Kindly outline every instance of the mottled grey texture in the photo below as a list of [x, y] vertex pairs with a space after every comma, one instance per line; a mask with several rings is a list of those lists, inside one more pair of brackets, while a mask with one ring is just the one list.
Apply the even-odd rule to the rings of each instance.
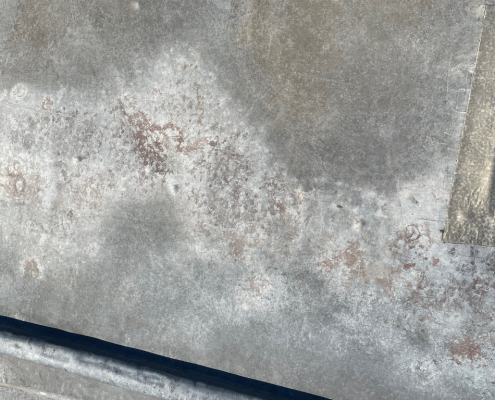
[[7, 400], [36, 399], [77, 400], [151, 400], [156, 398], [132, 391], [125, 390], [121, 388], [83, 377], [78, 374], [73, 374], [61, 369], [57, 369], [3, 354], [0, 354], [0, 400]]
[[34, 392], [26, 391], [21, 388], [7, 387], [0, 387], [0, 400], [44, 400], [51, 399], [53, 400], [58, 399], [49, 395], [44, 395]]
[[71, 398], [88, 400], [93, 399], [125, 399], [142, 400], [156, 398], [171, 400], [256, 400], [256, 398], [168, 374], [136, 364], [81, 350], [71, 349], [39, 339], [34, 339], [17, 334], [0, 331], [0, 384], [19, 387], [38, 392], [46, 392]]
[[495, 8], [488, 5], [478, 54], [476, 68], [461, 144], [447, 218], [444, 238], [446, 242], [491, 246], [495, 246], [495, 137], [494, 130], [495, 94]]
[[441, 238], [485, 8], [480, 0], [294, 1], [273, 0], [145, 1], [6, 0], [0, 3], [0, 239], [0, 313], [337, 399], [481, 399], [494, 397], [495, 325], [495, 252], [488, 248], [443, 244]]

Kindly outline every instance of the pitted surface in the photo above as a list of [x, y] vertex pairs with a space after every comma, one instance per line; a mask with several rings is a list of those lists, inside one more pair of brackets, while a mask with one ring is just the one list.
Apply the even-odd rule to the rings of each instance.
[[485, 8], [479, 0], [434, 1], [316, 1], [312, 2], [266, 1], [109, 1], [105, 2], [8, 0], [1, 3], [0, 38], [0, 313], [336, 399], [480, 399], [494, 397], [493, 368], [495, 353], [495, 252], [489, 248], [441, 243], [444, 222]]

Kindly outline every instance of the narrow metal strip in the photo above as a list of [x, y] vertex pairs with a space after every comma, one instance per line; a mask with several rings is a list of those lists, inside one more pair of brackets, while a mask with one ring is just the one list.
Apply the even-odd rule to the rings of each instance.
[[465, 122], [447, 216], [445, 229], [444, 242], [489, 246], [495, 246], [495, 94], [495, 6], [486, 6], [485, 16], [478, 54], [473, 84], [470, 95], [468, 108]]

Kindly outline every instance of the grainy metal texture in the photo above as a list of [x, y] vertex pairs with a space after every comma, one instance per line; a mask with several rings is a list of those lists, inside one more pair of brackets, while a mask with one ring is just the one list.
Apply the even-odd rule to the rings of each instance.
[[22, 388], [8, 387], [0, 387], [0, 400], [45, 400], [49, 399], [54, 400], [69, 400], [66, 398], [64, 399], [51, 396], [23, 390]]
[[495, 133], [494, 129], [495, 97], [495, 8], [488, 5], [478, 55], [474, 82], [471, 92], [469, 105], [456, 168], [456, 172], [449, 206], [444, 238], [446, 242], [491, 246], [495, 246]]
[[49, 367], [23, 359], [0, 354], [0, 400], [35, 399], [74, 400], [151, 400], [156, 398], [110, 385], [59, 369]]
[[[195, 364], [173, 359], [136, 349], [56, 329], [21, 321], [6, 317], [0, 317], [0, 354], [6, 354], [19, 358], [14, 362], [10, 361], [3, 369], [4, 374], [0, 376], [0, 384], [23, 387], [32, 389], [40, 387], [52, 391], [65, 376], [62, 371], [71, 372], [65, 389], [72, 394], [74, 383], [80, 385], [86, 381], [75, 374], [115, 385], [122, 388], [163, 398], [190, 400], [198, 398], [208, 400], [219, 399], [310, 400], [323, 400], [323, 397], [247, 378]], [[86, 380], [87, 398], [94, 394], [95, 382]], [[18, 373], [17, 365], [26, 366], [24, 373]], [[127, 391], [116, 391], [115, 394], [128, 395]], [[107, 386], [102, 385], [102, 392], [109, 392]], [[37, 367], [33, 362], [53, 368]], [[60, 388], [57, 393], [66, 393]], [[45, 371], [54, 371], [50, 375]], [[84, 393], [74, 392], [78, 396]]]
[[480, 0], [293, 1], [275, 0], [140, 1], [8, 0], [0, 1], [0, 268], [0, 313], [336, 399], [482, 399], [494, 397], [495, 322], [495, 251], [486, 248], [442, 243], [441, 238], [485, 8]]
[[[29, 381], [32, 370], [44, 370], [35, 363], [67, 372], [69, 376], [66, 384], [70, 385], [70, 381], [79, 380], [79, 390], [68, 390], [69, 397], [86, 399], [95, 398], [112, 398], [143, 399], [152, 397], [170, 400], [192, 400], [196, 399], [209, 400], [256, 400], [256, 398], [181, 378], [157, 372], [148, 368], [138, 368], [134, 365], [85, 351], [79, 351], [50, 343], [42, 340], [25, 337], [7, 332], [0, 332], [0, 354], [9, 356], [26, 361], [29, 368], [23, 372], [27, 375], [20, 378]], [[55, 394], [61, 394], [62, 390], [54, 388], [60, 378], [58, 371], [54, 371], [42, 385], [38, 381], [37, 389], [43, 388], [46, 393], [51, 391]], [[10, 373], [17, 360], [8, 364], [6, 372], [1, 370], [0, 382], [12, 380]], [[91, 384], [91, 380], [85, 380], [79, 377], [89, 378], [125, 389], [120, 391], [100, 384]], [[130, 393], [126, 390], [134, 391], [138, 393]]]

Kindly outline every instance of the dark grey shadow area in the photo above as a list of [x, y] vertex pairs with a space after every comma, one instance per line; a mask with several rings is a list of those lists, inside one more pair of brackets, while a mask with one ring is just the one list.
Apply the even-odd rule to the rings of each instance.
[[435, 2], [411, 1], [406, 7], [399, 1], [387, 2], [387, 6], [374, 2], [287, 2], [280, 0], [207, 1], [203, 2], [159, 0], [87, 2], [72, 0], [19, 0], [15, 13], [11, 12], [11, 33], [8, 41], [1, 44], [2, 80], [14, 83], [20, 80], [41, 88], [72, 87], [81, 91], [111, 94], [115, 79], [125, 83], [146, 72], [153, 60], [165, 51], [191, 48], [199, 52], [205, 65], [220, 77], [219, 82], [234, 98], [251, 124], [264, 132], [260, 137], [272, 151], [273, 163], [283, 165], [290, 174], [298, 179], [305, 190], [316, 188], [330, 189], [338, 182], [354, 187], [369, 188], [384, 193], [395, 192], [398, 181], [412, 180], [428, 170], [438, 155], [443, 156], [457, 143], [455, 137], [444, 134], [450, 129], [452, 104], [448, 104], [447, 82], [450, 57], [455, 53], [468, 53], [479, 27], [463, 5], [443, 0]]
[[368, 188], [383, 193], [396, 192], [398, 182], [417, 179], [441, 157], [447, 156], [449, 146], [455, 147], [458, 137], [450, 135], [452, 106], [448, 93], [449, 65], [452, 54], [474, 48], [479, 25], [474, 22], [466, 29], [466, 8], [445, 1], [435, 2], [412, 1], [405, 7], [400, 1], [387, 2], [386, 6], [376, 2], [287, 2], [280, 0], [235, 2], [229, 22], [231, 52], [235, 61], [222, 67], [223, 77], [233, 76], [230, 92], [243, 104], [251, 123], [263, 127], [265, 143], [272, 150], [273, 162], [285, 166], [291, 175], [297, 178], [305, 190], [316, 188], [326, 190], [341, 184], [356, 188]]
[[126, 82], [135, 78], [137, 71], [146, 67], [163, 48], [170, 48], [182, 42], [189, 36], [187, 32], [197, 28], [198, 11], [187, 2], [153, 0], [129, 1], [113, 0], [102, 2], [97, 1], [57, 0], [14, 0], [7, 3], [11, 5], [8, 15], [4, 16], [4, 24], [8, 22], [8, 40], [0, 44], [2, 52], [1, 60], [3, 80], [7, 79], [13, 83], [20, 81], [43, 90], [51, 89], [72, 88], [86, 92], [107, 91], [116, 77]]

